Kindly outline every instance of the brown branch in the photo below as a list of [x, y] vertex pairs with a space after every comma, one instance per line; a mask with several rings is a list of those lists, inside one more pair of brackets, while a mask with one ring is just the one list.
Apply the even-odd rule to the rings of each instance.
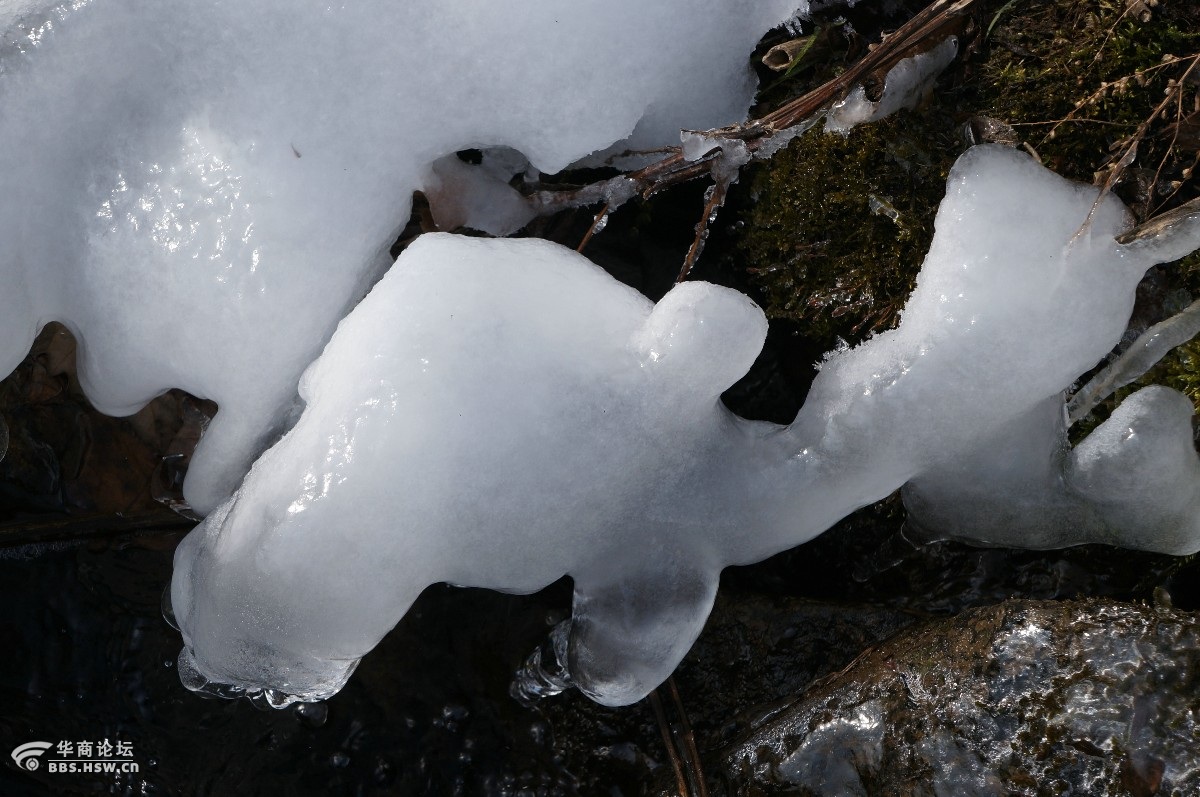
[[694, 238], [685, 257], [684, 263], [676, 280], [676, 284], [684, 282], [702, 252], [709, 233], [708, 227], [715, 218], [723, 204], [733, 180], [728, 178], [714, 183], [709, 190], [702, 216], [696, 225]]
[[610, 209], [610, 203], [605, 203], [598, 213], [595, 216], [592, 223], [580, 243], [575, 250], [581, 254], [596, 232], [602, 230], [607, 223], [608, 216]]
[[[877, 71], [885, 72], [910, 55], [915, 48], [931, 39], [940, 39], [965, 28], [968, 13], [982, 0], [935, 0], [843, 73], [817, 88], [758, 119], [704, 132], [705, 137], [715, 141], [742, 141], [753, 158], [766, 157], [760, 152], [778, 138], [807, 123], [845, 95], [867, 75]], [[694, 161], [684, 159], [681, 146], [672, 146], [665, 157], [640, 169], [600, 182], [564, 190], [540, 189], [528, 198], [540, 215], [602, 202], [610, 202], [612, 211], [637, 194], [646, 198], [661, 190], [711, 173], [722, 158], [720, 151]]]
[[[1179, 79], [1167, 89], [1164, 97], [1147, 118], [1142, 121], [1129, 139], [1120, 157], [1109, 173], [1085, 220], [1072, 238], [1072, 242], [1079, 238], [1090, 226], [1096, 212], [1106, 195], [1112, 190], [1127, 167], [1135, 160], [1139, 144], [1145, 137], [1151, 125], [1164, 113], [1171, 103], [1180, 96], [1187, 79], [1200, 62], [1200, 52], [1181, 60], [1190, 60], [1190, 64]], [[1167, 156], [1165, 156], [1154, 176], [1154, 183], [1158, 181]], [[1163, 207], [1161, 202], [1154, 210]]]
[[789, 140], [817, 122], [825, 111], [871, 73], [885, 73], [923, 44], [940, 41], [966, 28], [968, 12], [981, 0], [936, 0], [838, 76], [759, 119], [699, 134], [714, 143], [715, 151], [692, 161], [684, 157], [682, 145], [666, 148], [666, 157], [635, 171], [585, 186], [561, 190], [539, 189], [527, 198], [539, 215], [604, 202], [603, 207], [577, 250], [581, 252], [609, 214], [637, 194], [646, 199], [661, 190], [707, 175], [715, 182], [706, 195], [704, 210], [676, 282], [684, 281], [701, 255], [712, 224], [741, 168], [748, 160], [769, 158]]
[[678, 797], [692, 797], [685, 777], [682, 764], [672, 739], [670, 725], [657, 689], [651, 691], [648, 697], [655, 715], [658, 726], [662, 736], [667, 753], [672, 765], [676, 779]]
[[[1200, 51], [1191, 57], [1191, 62], [1180, 78], [1173, 85], [1169, 85], [1168, 92], [1161, 106], [1164, 110], [1170, 99], [1172, 91], [1177, 102], [1176, 122], [1172, 135], [1171, 141], [1156, 170], [1153, 185], [1157, 185], [1171, 152], [1177, 144], [1179, 132], [1179, 123], [1183, 118], [1183, 89], [1190, 75], [1200, 62]], [[1154, 209], [1156, 211], [1172, 198], [1179, 191], [1177, 189]]]
[[689, 764], [689, 773], [693, 775], [697, 793], [697, 797], [708, 797], [707, 785], [704, 776], [699, 753], [695, 740], [695, 735], [682, 702], [677, 686], [672, 676], [667, 679], [667, 685], [680, 722], [680, 733], [682, 737], [682, 748], [686, 754], [685, 759]]
[[752, 124], [767, 126], [774, 134], [795, 126], [845, 95], [868, 74], [876, 71], [885, 72], [907, 57], [921, 44], [932, 39], [940, 40], [965, 27], [967, 15], [980, 0], [935, 0], [843, 73], [815, 90], [789, 103]]
[[1116, 238], [1117, 243], [1124, 245], [1144, 240], [1151, 240], [1160, 236], [1164, 231], [1177, 224], [1193, 218], [1200, 218], [1200, 198], [1196, 198], [1173, 209], [1150, 219]]

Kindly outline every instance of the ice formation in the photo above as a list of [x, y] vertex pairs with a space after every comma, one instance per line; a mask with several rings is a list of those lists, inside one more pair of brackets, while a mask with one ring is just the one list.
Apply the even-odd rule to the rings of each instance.
[[1192, 440], [1192, 402], [1175, 390], [1152, 385], [1126, 398], [1114, 413], [1073, 450], [1067, 444], [1065, 407], [1060, 396], [1051, 397], [982, 440], [973, 452], [926, 472], [905, 487], [904, 498], [910, 521], [925, 536], [955, 538], [981, 544], [1033, 548], [1058, 548], [1090, 541], [1172, 554], [1189, 554], [1200, 550], [1200, 462]]
[[[700, 283], [679, 285], [655, 306], [605, 275], [580, 255], [545, 242], [425, 236], [407, 250], [369, 296], [346, 318], [301, 383], [306, 407], [297, 425], [257, 462], [240, 490], [178, 548], [171, 600], [186, 643], [180, 670], [194, 686], [213, 682], [311, 699], [334, 692], [425, 586], [437, 580], [525, 593], [569, 574], [575, 579], [575, 609], [561, 652], [573, 682], [597, 701], [617, 705], [637, 700], [668, 676], [701, 630], [724, 566], [752, 562], [805, 541], [853, 510], [881, 498], [911, 480], [975, 461], [988, 442], [1018, 426], [1109, 352], [1122, 335], [1142, 272], [1200, 246], [1200, 229], [1122, 247], [1114, 239], [1129, 223], [1118, 200], [1062, 179], [1016, 151], [986, 145], [969, 150], [954, 167], [936, 222], [936, 236], [899, 328], [827, 358], [797, 419], [787, 427], [742, 420], [723, 408], [718, 395], [747, 369], [762, 343], [766, 323], [758, 309], [738, 293]], [[1159, 389], [1129, 405], [1116, 427], [1102, 427], [1075, 459], [1076, 485], [1099, 500], [1131, 498], [1125, 510], [1137, 514], [1148, 485], [1118, 481], [1131, 464], [1162, 465], [1170, 474], [1151, 489], [1169, 485], [1196, 512], [1196, 472], [1169, 431], [1184, 413], [1178, 397]], [[1120, 442], [1127, 420], [1149, 446]], [[1161, 406], [1170, 410], [1166, 421], [1143, 418]]]
[[547, 0], [483, 4], [456, 0], [368, 1], [340, 4], [271, 0], [128, 3], [111, 0], [0, 0], [0, 167], [5, 189], [0, 198], [0, 375], [13, 370], [46, 320], [60, 319], [80, 338], [80, 377], [90, 398], [102, 411], [125, 415], [172, 386], [216, 401], [220, 408], [192, 462], [184, 492], [194, 508], [204, 514], [231, 493], [254, 458], [280, 431], [301, 371], [318, 354], [339, 320], [388, 266], [387, 251], [435, 160], [467, 147], [488, 146], [518, 149], [539, 169], [551, 172], [627, 136], [630, 146], [671, 143], [681, 127], [711, 127], [741, 119], [754, 90], [745, 55], [765, 31], [794, 12], [798, 0], [576, 0], [568, 6]]
[[[1142, 271], [1200, 246], [1194, 219], [1163, 238], [1117, 245], [1128, 218], [1118, 201], [1064, 181], [1010, 150], [974, 148], [954, 167], [933, 245], [899, 329], [827, 359], [804, 407], [788, 428], [745, 421], [724, 410], [718, 396], [750, 366], [766, 331], [762, 315], [743, 295], [704, 284], [681, 284], [655, 307], [575, 254], [546, 243], [429, 237], [412, 246], [347, 317], [387, 267], [387, 253], [416, 188], [428, 189], [441, 222], [507, 233], [529, 218], [505, 180], [516, 169], [554, 171], [623, 139], [628, 148], [671, 142], [681, 128], [711, 128], [740, 118], [754, 86], [744, 58], [764, 31], [794, 11], [797, 0], [589, 0], [480, 5], [459, 0], [365, 1], [354, 4], [0, 0], [0, 168], [7, 189], [0, 198], [0, 374], [12, 370], [46, 320], [63, 320], [79, 337], [80, 380], [99, 409], [121, 415], [174, 386], [220, 404], [192, 462], [185, 493], [206, 520], [179, 548], [171, 596], [185, 641], [180, 670], [190, 682], [269, 692], [279, 702], [329, 696], [428, 583], [440, 581], [530, 592], [570, 573], [576, 582], [575, 609], [561, 654], [572, 681], [599, 702], [636, 701], [669, 674], [704, 625], [721, 569], [790, 548], [907, 482], [916, 517], [994, 542], [987, 502], [970, 491], [984, 477], [999, 495], [1026, 495], [1009, 513], [1024, 545], [1066, 544], [1065, 523], [1101, 539], [1158, 550], [1196, 550], [1199, 464], [1183, 433], [1190, 408], [1165, 388], [1140, 392], [1072, 453], [1062, 444], [1060, 392], [1119, 339]], [[877, 106], [856, 95], [830, 113], [831, 129], [876, 117], [914, 99], [916, 87], [954, 56], [953, 41], [896, 66]], [[304, 414], [234, 489], [255, 457], [296, 418], [298, 379]], [[452, 157], [463, 148], [485, 148], [488, 166], [471, 168]], [[1161, 500], [1149, 502], [1139, 476], [1150, 470]], [[996, 440], [1012, 441], [1013, 460], [995, 460]], [[690, 138], [689, 153], [729, 143]]]
[[825, 131], [845, 134], [856, 125], [885, 118], [904, 108], [913, 108], [930, 89], [933, 80], [953, 62], [958, 52], [958, 37], [949, 36], [928, 50], [903, 59], [887, 72], [881, 96], [877, 101], [870, 101], [862, 84], [854, 87], [846, 97], [833, 105], [827, 116]]
[[480, 164], [469, 164], [455, 155], [444, 157], [433, 163], [423, 182], [423, 189], [430, 203], [431, 214], [439, 230], [452, 231], [464, 226], [496, 236], [504, 236], [514, 233], [530, 222], [536, 214], [534, 206], [508, 183], [512, 177], [532, 170], [521, 154], [508, 150], [491, 150], [480, 154]]

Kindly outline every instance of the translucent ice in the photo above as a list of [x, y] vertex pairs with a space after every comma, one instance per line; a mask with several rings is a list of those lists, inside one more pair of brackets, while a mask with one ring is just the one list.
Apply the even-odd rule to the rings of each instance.
[[528, 164], [516, 153], [509, 151], [481, 153], [481, 164], [468, 164], [454, 154], [435, 161], [423, 182], [423, 190], [429, 200], [434, 221], [439, 229], [449, 231], [467, 227], [498, 236], [510, 235], [529, 223], [535, 217], [535, 208], [508, 182], [512, 177], [526, 170]]
[[[680, 284], [654, 307], [571, 251], [543, 242], [426, 236], [410, 247], [364, 301], [342, 322], [322, 356], [306, 371], [300, 390], [307, 407], [296, 426], [257, 462], [240, 490], [178, 548], [171, 598], [186, 644], [180, 664], [193, 683], [223, 682], [241, 690], [314, 698], [332, 693], [428, 583], [440, 581], [520, 592], [538, 589], [569, 573], [575, 580], [575, 609], [562, 655], [574, 683], [599, 702], [622, 705], [642, 697], [670, 673], [702, 628], [724, 565], [752, 562], [809, 539], [848, 513], [925, 474], [937, 474], [1015, 426], [1104, 356], [1123, 332], [1144, 269], [1200, 246], [1197, 234], [1122, 246], [1113, 239], [1129, 222], [1119, 201], [1051, 174], [1022, 153], [980, 146], [959, 158], [937, 217], [935, 239], [898, 329], [827, 358], [802, 410], [789, 428], [745, 421], [724, 410], [718, 395], [747, 370], [766, 332], [762, 315], [745, 296], [702, 283]], [[1162, 449], [1184, 411], [1170, 394], [1153, 393], [1128, 407], [1128, 425], [1154, 443], [1146, 449], [1122, 440], [1123, 419], [1075, 458], [1076, 482], [1088, 495], [1133, 494], [1149, 486], [1121, 470], [1150, 465], [1172, 474], [1156, 483], [1194, 495], [1196, 473], [1179, 444]], [[1163, 404], [1170, 418], [1151, 418]]]
[[172, 386], [218, 401], [220, 409], [193, 459], [184, 492], [202, 514], [228, 496], [262, 448], [279, 432], [301, 371], [318, 354], [337, 322], [387, 267], [386, 254], [431, 163], [457, 150], [479, 146], [509, 146], [549, 172], [630, 135], [638, 143], [671, 143], [682, 126], [703, 128], [740, 120], [754, 90], [746, 56], [762, 33], [794, 11], [797, 0], [591, 0], [478, 3], [461, 0], [370, 0], [341, 4], [271, 0], [158, 0], [154, 2], [6, 0], [0, 3], [0, 175], [0, 375], [17, 365], [42, 323], [57, 318], [80, 338], [80, 376], [92, 401], [103, 411], [123, 415]]
[[827, 132], [846, 133], [856, 125], [884, 118], [902, 109], [915, 107], [937, 77], [956, 57], [958, 50], [958, 39], [952, 35], [930, 49], [902, 60], [886, 74], [882, 94], [877, 101], [869, 100], [862, 85], [855, 86], [847, 96], [833, 105], [828, 115], [825, 128]]
[[[980, 544], [1050, 549], [1085, 543], [1100, 543], [1170, 554], [1189, 554], [1200, 551], [1200, 462], [1194, 444], [1192, 403], [1182, 394], [1162, 386], [1145, 387], [1124, 400], [1113, 414], [1073, 449], [1068, 442], [1067, 427], [1120, 386], [1138, 378], [1173, 347], [1192, 339], [1199, 325], [1200, 303], [1196, 303], [1149, 330], [1066, 403], [1058, 392], [978, 440], [970, 451], [931, 467], [905, 486], [903, 494], [910, 521], [921, 535], [932, 538], [952, 538]], [[1186, 206], [1157, 222], [1151, 234], [1124, 247], [1124, 256], [1148, 249], [1154, 259], [1170, 260], [1200, 246], [1200, 210]], [[1116, 318], [1103, 331], [1105, 341], [1115, 343]], [[1099, 332], [1102, 318], [1093, 323]]]
[[1189, 554], [1200, 550], [1200, 463], [1193, 444], [1192, 423], [1193, 406], [1185, 396], [1164, 386], [1144, 388], [1126, 399], [1110, 417], [1072, 450], [1067, 443], [1064, 406], [1060, 397], [1051, 398], [1006, 425], [969, 454], [926, 472], [904, 488], [904, 498], [911, 522], [926, 536], [954, 538], [982, 544], [1034, 548], [1055, 548], [1091, 542], [1172, 554]]
[[710, 533], [706, 515], [720, 523], [724, 473], [754, 468], [755, 438], [771, 430], [739, 421], [722, 408], [717, 397], [751, 365], [766, 332], [765, 318], [739, 293], [699, 283], [677, 287], [651, 314], [651, 303], [569, 250], [538, 240], [493, 241], [433, 235], [420, 238], [340, 327], [322, 357], [306, 372], [300, 388], [308, 408], [293, 431], [256, 463], [238, 494], [186, 540], [179, 552], [172, 596], [175, 612], [200, 670], [212, 680], [261, 685], [296, 694], [322, 693], [393, 625], [425, 585], [438, 581], [531, 592], [572, 571], [593, 616], [606, 617], [597, 646], [631, 645], [643, 653], [650, 676], [627, 667], [593, 690], [617, 702], [639, 698], [644, 684], [683, 655], [707, 614], [720, 564], [704, 542], [679, 532]]

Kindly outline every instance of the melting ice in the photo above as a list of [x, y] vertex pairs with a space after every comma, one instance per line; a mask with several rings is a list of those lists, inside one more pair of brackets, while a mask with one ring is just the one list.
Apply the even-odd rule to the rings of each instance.
[[62, 320], [81, 341], [80, 377], [91, 401], [104, 412], [126, 415], [173, 386], [216, 401], [221, 407], [192, 461], [184, 492], [194, 509], [206, 514], [231, 493], [295, 400], [297, 379], [346, 313], [388, 265], [387, 251], [408, 214], [412, 192], [431, 179], [430, 163], [457, 150], [477, 146], [510, 147], [547, 173], [624, 138], [632, 147], [672, 143], [681, 127], [707, 128], [742, 119], [755, 85], [745, 57], [764, 32], [794, 12], [798, 0], [676, 0], [649, 4], [632, 0], [574, 0], [569, 6], [547, 0], [484, 4], [462, 0], [361, 1], [356, 3], [72, 0], [0, 0], [0, 175], [0, 375], [16, 367], [45, 321]]
[[[1010, 151], [977, 147], [954, 168], [930, 253], [899, 329], [829, 357], [792, 426], [745, 422], [723, 409], [718, 395], [748, 369], [766, 333], [762, 313], [740, 294], [700, 283], [679, 286], [654, 307], [574, 253], [546, 243], [429, 236], [413, 245], [355, 308], [387, 267], [386, 253], [418, 187], [486, 186], [497, 229], [522, 223], [497, 173], [471, 173], [444, 157], [467, 147], [519, 153], [535, 169], [551, 172], [621, 139], [632, 147], [677, 141], [678, 130], [712, 128], [741, 116], [754, 86], [744, 58], [764, 31], [793, 12], [795, 0], [576, 1], [479, 4], [456, 0], [349, 3], [75, 0], [59, 2], [0, 2], [0, 175], [0, 374], [12, 370], [46, 320], [63, 320], [80, 338], [80, 379], [98, 408], [124, 414], [172, 386], [218, 401], [220, 408], [192, 463], [185, 494], [207, 519], [178, 549], [171, 599], [186, 643], [181, 668], [192, 684], [220, 683], [282, 701], [331, 695], [429, 582], [441, 581], [529, 592], [570, 573], [577, 592], [563, 657], [573, 683], [609, 705], [637, 700], [669, 674], [704, 625], [723, 566], [755, 561], [811, 538], [848, 513], [911, 481], [935, 526], [967, 474], [995, 471], [989, 441], [1028, 433], [1031, 440], [1058, 439], [1044, 407], [1120, 338], [1142, 271], [1200, 246], [1195, 220], [1181, 223], [1166, 240], [1119, 247], [1113, 239], [1129, 222], [1118, 201], [1106, 197], [1085, 225], [1097, 197]], [[1039, 479], [1046, 502], [1097, 514], [1099, 534], [1118, 543], [1145, 502], [1128, 469], [1150, 465], [1172, 495], [1168, 518], [1195, 515], [1195, 454], [1177, 441], [1185, 409], [1175, 394], [1153, 390]], [[1160, 550], [1196, 550], [1195, 529], [1177, 524], [1165, 532], [1135, 528], [1131, 544]], [[250, 467], [302, 404], [298, 423]], [[452, 219], [481, 215], [467, 202], [446, 208]], [[1048, 544], [1040, 526], [1024, 542]]]
[[[432, 234], [417, 241], [343, 323], [300, 383], [306, 407], [297, 425], [256, 463], [240, 490], [189, 536], [178, 551], [171, 598], [187, 644], [184, 666], [209, 680], [315, 698], [334, 691], [428, 583], [442, 581], [519, 592], [534, 591], [569, 573], [575, 581], [575, 602], [564, 662], [575, 684], [601, 703], [622, 704], [639, 699], [671, 672], [703, 627], [723, 566], [758, 560], [811, 538], [845, 515], [911, 481], [984, 460], [988, 442], [1018, 426], [1108, 352], [1123, 332], [1144, 269], [1200, 246], [1200, 224], [1185, 225], [1163, 244], [1120, 246], [1113, 240], [1129, 223], [1122, 204], [1090, 187], [1072, 184], [1012, 150], [987, 146], [969, 150], [955, 166], [936, 223], [936, 237], [898, 329], [828, 357], [796, 422], [787, 427], [743, 420], [724, 410], [718, 395], [744, 373], [761, 347], [766, 326], [760, 310], [737, 292], [701, 283], [681, 284], [654, 306], [570, 250], [537, 240], [482, 240]], [[1111, 446], [1104, 426], [1076, 452], [1081, 483], [1098, 486], [1080, 500], [1140, 501], [1158, 483], [1113, 493], [1108, 473], [1128, 467], [1128, 446]], [[1181, 460], [1179, 440], [1148, 427], [1136, 459], [1176, 468], [1169, 483], [1193, 514], [1200, 510], [1195, 453]], [[1166, 532], [1139, 545], [1175, 550], [1200, 547]], [[1159, 388], [1150, 401], [1179, 404], [1181, 397]], [[1039, 422], [1037, 435], [1053, 439], [1053, 425]]]

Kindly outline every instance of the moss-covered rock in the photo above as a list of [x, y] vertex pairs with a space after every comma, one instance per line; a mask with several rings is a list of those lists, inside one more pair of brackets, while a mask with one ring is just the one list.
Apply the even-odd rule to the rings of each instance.
[[799, 138], [752, 178], [755, 200], [747, 215], [742, 251], [755, 282], [763, 291], [768, 315], [807, 322], [807, 335], [823, 339], [857, 339], [865, 333], [894, 326], [932, 237], [932, 219], [944, 192], [945, 178], [956, 151], [952, 122], [937, 114], [931, 119], [917, 114], [905, 114], [878, 124], [855, 128], [848, 136], [828, 135], [815, 128]]
[[[970, 66], [974, 71], [961, 96], [961, 102], [1016, 126], [1023, 138], [1053, 170], [1074, 179], [1089, 181], [1113, 158], [1162, 100], [1169, 80], [1179, 78], [1183, 68], [1172, 60], [1200, 51], [1200, 10], [1195, 3], [1166, 0], [1152, 8], [1123, 0], [1019, 0], [1002, 4], [987, 19], [984, 40]], [[1181, 148], [1171, 153], [1171, 140], [1160, 135], [1174, 116], [1173, 112], [1158, 123], [1142, 141], [1135, 166], [1153, 169], [1166, 157], [1168, 170], [1183, 169]], [[1138, 204], [1136, 172], [1125, 183], [1126, 200]]]

